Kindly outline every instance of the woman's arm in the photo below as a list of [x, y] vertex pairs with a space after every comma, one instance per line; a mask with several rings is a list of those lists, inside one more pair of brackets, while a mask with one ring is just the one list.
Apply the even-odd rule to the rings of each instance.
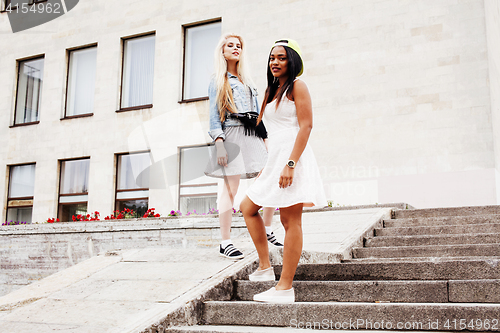
[[222, 129], [222, 125], [221, 124], [219, 111], [217, 106], [216, 97], [216, 84], [213, 78], [210, 83], [208, 91], [209, 97], [209, 125], [210, 129], [209, 134], [214, 141], [220, 138], [225, 140], [225, 135]]
[[[313, 124], [312, 109], [312, 104], [310, 95], [306, 84], [300, 80], [296, 80], [294, 84], [293, 91], [292, 93], [296, 108], [299, 126], [299, 130], [291, 153], [289, 159], [294, 161], [300, 164], [299, 160], [307, 144]], [[281, 173], [279, 182], [280, 188], [285, 188], [291, 185], [293, 181], [294, 171], [295, 170], [285, 165]]]
[[219, 112], [216, 101], [216, 97], [215, 80], [212, 79], [209, 86], [209, 114], [210, 130], [209, 134], [212, 138], [214, 140], [217, 154], [217, 163], [223, 166], [227, 166], [227, 153], [224, 146], [225, 134], [222, 129]]

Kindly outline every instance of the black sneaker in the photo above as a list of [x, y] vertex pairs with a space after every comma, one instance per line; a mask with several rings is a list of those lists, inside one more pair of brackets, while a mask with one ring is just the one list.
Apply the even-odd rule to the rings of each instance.
[[284, 245], [282, 244], [278, 241], [277, 240], [273, 232], [270, 233], [272, 234], [267, 234], [267, 240], [272, 244], [276, 246], [281, 247]]
[[220, 255], [229, 259], [243, 259], [244, 257], [243, 253], [239, 250], [236, 248], [235, 248], [233, 244], [230, 244], [226, 246], [224, 250], [222, 247], [222, 245], [220, 245]]

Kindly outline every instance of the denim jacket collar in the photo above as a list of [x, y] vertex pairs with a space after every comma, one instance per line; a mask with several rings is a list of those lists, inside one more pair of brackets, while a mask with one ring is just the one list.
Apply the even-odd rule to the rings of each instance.
[[[240, 126], [243, 124], [238, 120], [233, 118], [227, 117], [224, 122], [220, 121], [218, 108], [216, 102], [216, 84], [214, 79], [212, 79], [209, 86], [209, 99], [210, 131], [209, 133], [213, 140], [219, 137], [225, 139], [225, 135], [223, 132], [224, 128], [232, 126]], [[255, 88], [251, 88], [251, 99], [250, 104], [247, 99], [247, 95], [245, 91], [246, 87], [238, 78], [237, 76], [227, 72], [228, 81], [232, 89], [234, 101], [238, 112], [242, 113], [250, 111], [255, 111], [260, 114], [260, 110], [257, 98], [257, 92]]]

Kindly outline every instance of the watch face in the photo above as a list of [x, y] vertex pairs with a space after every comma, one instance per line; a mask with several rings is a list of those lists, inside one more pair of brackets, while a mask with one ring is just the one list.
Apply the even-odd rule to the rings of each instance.
[[292, 161], [288, 161], [288, 166], [292, 168], [294, 167], [295, 163]]

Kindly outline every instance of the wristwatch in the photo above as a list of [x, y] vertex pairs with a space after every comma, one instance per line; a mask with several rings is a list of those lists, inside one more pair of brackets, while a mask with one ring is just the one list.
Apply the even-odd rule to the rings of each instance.
[[296, 165], [296, 162], [292, 160], [290, 160], [287, 162], [287, 166], [292, 169], [294, 169]]

